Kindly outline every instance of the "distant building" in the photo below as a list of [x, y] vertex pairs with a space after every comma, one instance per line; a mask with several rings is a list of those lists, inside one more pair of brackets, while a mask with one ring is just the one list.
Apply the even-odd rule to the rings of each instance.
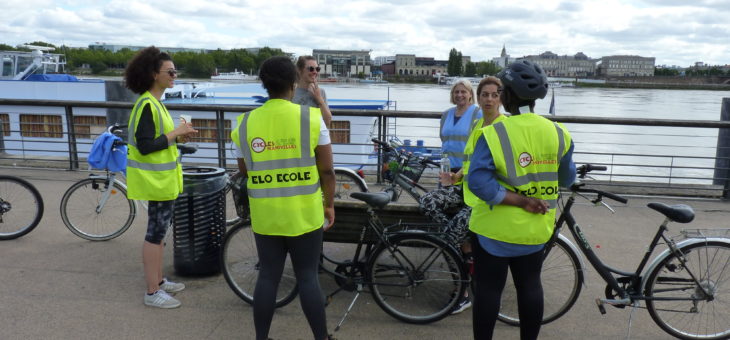
[[646, 57], [626, 55], [617, 55], [615, 56], [610, 56], [602, 57], [599, 65], [597, 68], [598, 75], [603, 76], [654, 76], [655, 64], [655, 57]]
[[332, 50], [314, 49], [312, 55], [323, 69], [320, 73], [326, 76], [332, 76], [337, 77], [341, 76], [352, 77], [356, 77], [360, 72], [367, 76], [372, 76], [371, 71], [370, 50]]
[[438, 73], [443, 74], [447, 72], [448, 62], [447, 60], [436, 60], [431, 57], [417, 57], [413, 54], [397, 54], [396, 56], [394, 73], [400, 75], [423, 76], [431, 76]]
[[378, 56], [380, 57], [375, 57], [373, 60], [373, 66], [379, 66], [393, 62], [397, 59], [396, 58], [395, 56]]
[[597, 60], [588, 58], [585, 54], [579, 52], [573, 56], [561, 56], [549, 51], [547, 51], [539, 55], [531, 55], [516, 59], [519, 60], [529, 60], [540, 65], [544, 70], [548, 76], [557, 77], [587, 77], [596, 75], [596, 66]]
[[506, 53], [506, 49], [504, 44], [500, 55], [501, 56], [492, 58], [492, 62], [497, 65], [501, 68], [505, 68], [508, 65], [517, 60]]

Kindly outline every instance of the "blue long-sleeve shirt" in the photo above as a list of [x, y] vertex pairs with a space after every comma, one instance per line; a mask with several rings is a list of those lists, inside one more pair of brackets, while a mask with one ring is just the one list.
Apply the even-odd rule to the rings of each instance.
[[[467, 180], [469, 189], [478, 197], [490, 205], [500, 204], [504, 199], [506, 195], [506, 188], [499, 184], [496, 178], [496, 167], [490, 150], [484, 136], [480, 136], [476, 144], [474, 152], [471, 158]], [[493, 256], [508, 257], [521, 256], [531, 254], [542, 249], [544, 245], [521, 245], [498, 241], [479, 235], [480, 245]], [[558, 171], [558, 181], [560, 186], [566, 187], [572, 184], [576, 178], [576, 168], [572, 158], [574, 147], [572, 140], [571, 144], [566, 155], [561, 158]]]

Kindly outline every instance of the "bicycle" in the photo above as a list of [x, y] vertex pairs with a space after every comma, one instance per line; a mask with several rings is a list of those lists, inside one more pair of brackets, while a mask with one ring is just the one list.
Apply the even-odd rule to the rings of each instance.
[[[604, 197], [626, 204], [627, 199], [609, 192], [585, 187], [585, 183], [575, 183], [570, 188], [571, 194], [565, 203], [555, 228], [553, 238], [546, 246], [545, 252], [548, 259], [556, 249], [562, 254], [558, 258], [570, 258], [567, 262], [560, 265], [545, 263], [542, 274], [543, 283], [546, 277], [569, 276], [570, 285], [548, 285], [543, 287], [546, 297], [545, 306], [554, 305], [543, 319], [543, 324], [552, 321], [567, 313], [577, 299], [584, 280], [582, 273], [585, 267], [580, 258], [581, 252], [606, 283], [605, 298], [596, 299], [597, 307], [602, 314], [606, 313], [605, 304], [620, 308], [633, 307], [632, 312], [644, 301], [653, 321], [665, 332], [681, 339], [727, 339], [730, 335], [730, 304], [726, 298], [718, 295], [729, 282], [730, 274], [730, 234], [727, 229], [684, 229], [681, 234], [684, 238], [678, 241], [666, 235], [668, 222], [689, 223], [695, 218], [692, 208], [686, 205], [668, 205], [661, 203], [649, 203], [648, 207], [665, 216], [634, 273], [613, 268], [600, 260], [590, 246], [571, 211], [577, 196], [583, 197], [596, 205], [601, 204], [613, 211], [605, 202]], [[498, 319], [513, 325], [519, 325], [515, 303], [510, 296], [503, 296], [502, 308]], [[560, 231], [565, 224], [580, 248], [580, 253], [572, 246], [565, 247], [560, 244]], [[588, 164], [578, 167], [579, 178], [585, 178], [591, 171], [607, 169], [606, 167]], [[651, 255], [662, 242], [668, 247], [650, 261]], [[590, 199], [584, 194], [596, 194], [595, 198]]]
[[384, 154], [383, 169], [383, 178], [387, 183], [384, 190], [392, 194], [391, 201], [397, 201], [403, 191], [407, 192], [417, 203], [423, 194], [429, 191], [426, 187], [419, 183], [419, 181], [424, 171], [429, 167], [436, 168], [440, 167], [440, 164], [433, 161], [427, 157], [421, 155], [408, 152], [402, 148], [399, 140], [395, 139], [391, 139], [389, 143], [373, 138], [372, 141], [381, 148]]
[[0, 240], [9, 240], [18, 238], [27, 234], [37, 227], [42, 218], [44, 210], [44, 206], [42, 198], [39, 192], [30, 182], [18, 177], [6, 175], [0, 175]]
[[[124, 172], [115, 172], [105, 169], [105, 175], [91, 173], [88, 177], [73, 184], [63, 195], [60, 205], [60, 212], [63, 223], [72, 233], [84, 239], [94, 241], [104, 241], [113, 239], [120, 236], [130, 228], [137, 214], [137, 201], [127, 198], [127, 187], [124, 181], [125, 177]], [[197, 146], [193, 144], [177, 144], [181, 156], [197, 152]], [[114, 124], [106, 130], [111, 133], [119, 134], [125, 126]], [[115, 141], [112, 145], [113, 150], [127, 143], [121, 141]], [[144, 201], [140, 201], [144, 210], [148, 207]]]
[[[339, 329], [366, 285], [375, 301], [386, 313], [399, 320], [410, 323], [423, 324], [437, 321], [449, 315], [469, 284], [469, 279], [458, 252], [441, 238], [440, 233], [427, 231], [424, 225], [413, 225], [398, 223], [388, 226], [383, 225], [375, 210], [383, 208], [391, 201], [391, 193], [381, 192], [377, 193], [351, 193], [352, 197], [367, 204], [368, 223], [363, 226], [353, 257], [339, 262], [323, 251], [321, 269], [333, 276], [339, 288], [327, 296], [328, 303], [336, 293], [345, 290], [357, 292], [335, 330]], [[258, 260], [250, 224], [240, 223], [230, 230], [224, 238], [221, 265], [227, 283], [238, 296], [248, 303], [253, 303], [253, 291], [258, 274]], [[297, 294], [296, 283], [291, 268], [288, 264], [277, 292], [276, 306], [281, 307], [292, 301]]]

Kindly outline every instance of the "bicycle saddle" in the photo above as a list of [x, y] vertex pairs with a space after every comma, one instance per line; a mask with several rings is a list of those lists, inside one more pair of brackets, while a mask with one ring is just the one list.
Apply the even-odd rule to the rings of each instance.
[[648, 207], [657, 211], [661, 213], [671, 220], [675, 222], [682, 223], [688, 223], [693, 220], [695, 215], [693, 210], [689, 205], [679, 204], [670, 206], [664, 203], [652, 202], [647, 205]]
[[368, 192], [354, 192], [350, 194], [350, 197], [355, 199], [360, 200], [375, 208], [382, 208], [390, 202], [391, 198], [391, 194], [387, 192], [378, 192], [374, 193]]
[[178, 149], [182, 155], [195, 153], [198, 149], [198, 145], [196, 144], [190, 143], [186, 143], [184, 144], [177, 144]]

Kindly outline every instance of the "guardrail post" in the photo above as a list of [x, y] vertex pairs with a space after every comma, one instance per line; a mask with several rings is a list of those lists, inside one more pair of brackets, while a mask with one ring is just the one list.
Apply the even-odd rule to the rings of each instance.
[[[730, 129], [726, 128], [720, 128], [718, 132], [718, 138], [716, 152], [715, 168], [713, 180], [713, 185], [723, 185], [723, 198], [728, 199], [730, 198]], [[721, 109], [720, 121], [730, 121], [730, 98], [723, 98]]]
[[[376, 171], [376, 183], [381, 184], [383, 180], [382, 175], [384, 156], [382, 148], [378, 147], [378, 153]], [[384, 139], [387, 133], [385, 120], [388, 119], [381, 114], [379, 114], [377, 118], [378, 130], [378, 140], [388, 142]]]
[[68, 147], [69, 157], [69, 170], [75, 170], [79, 169], [79, 165], [78, 154], [73, 113], [71, 105], [64, 105], [65, 109], [68, 135], [67, 134], [69, 149]]
[[223, 110], [216, 110], [216, 125], [217, 133], [218, 155], [218, 166], [225, 169], [227, 161], [226, 160], [226, 147], [225, 142], [226, 138], [225, 131], [225, 119]]
[[5, 121], [0, 119], [0, 153], [1, 153], [5, 152], [4, 137], [4, 125]]

